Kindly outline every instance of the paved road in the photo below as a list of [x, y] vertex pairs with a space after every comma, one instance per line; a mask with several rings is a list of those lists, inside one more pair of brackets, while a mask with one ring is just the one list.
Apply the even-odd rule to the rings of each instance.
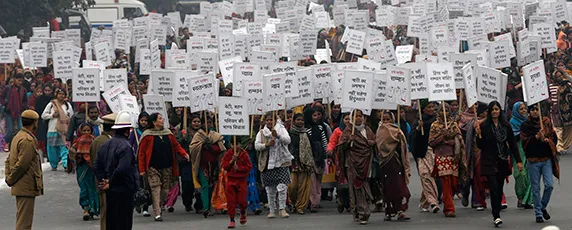
[[[486, 229], [493, 228], [490, 209], [483, 212], [478, 212], [473, 209], [462, 207], [459, 200], [455, 200], [457, 211], [457, 218], [446, 218], [441, 214], [422, 213], [417, 210], [420, 194], [419, 176], [413, 175], [410, 187], [412, 197], [408, 214], [413, 218], [409, 222], [384, 222], [382, 213], [374, 213], [367, 226], [360, 226], [353, 222], [350, 214], [338, 214], [333, 202], [324, 202], [324, 208], [319, 210], [319, 213], [307, 214], [302, 216], [294, 214], [288, 219], [275, 219], [269, 220], [262, 216], [250, 215], [248, 225], [238, 227], [238, 229], [260, 229], [264, 227], [275, 229], [377, 229], [381, 228], [390, 229], [477, 229]], [[45, 195], [40, 197], [36, 200], [36, 208], [34, 220], [34, 229], [51, 230], [92, 230], [99, 229], [98, 221], [85, 222], [81, 220], [82, 211], [78, 203], [78, 197], [79, 189], [76, 183], [75, 175], [69, 175], [61, 171], [44, 171]], [[513, 181], [504, 188], [510, 208], [501, 213], [505, 223], [502, 228], [509, 229], [539, 229], [548, 225], [556, 225], [564, 229], [572, 229], [572, 220], [569, 215], [572, 211], [572, 196], [569, 195], [572, 190], [572, 155], [561, 157], [562, 177], [560, 184], [556, 183], [549, 210], [552, 216], [551, 220], [543, 224], [535, 224], [533, 210], [516, 210], [516, 200]], [[135, 214], [134, 219], [134, 229], [142, 230], [169, 229], [225, 229], [228, 222], [227, 216], [219, 215], [206, 219], [199, 215], [192, 213], [185, 213], [180, 198], [174, 213], [164, 213], [164, 222], [156, 224], [151, 217], [145, 217]], [[9, 189], [4, 186], [0, 186], [0, 205], [2, 212], [0, 219], [0, 229], [13, 229], [15, 218], [15, 199], [9, 195]], [[5, 153], [0, 153], [0, 167], [4, 168]]]

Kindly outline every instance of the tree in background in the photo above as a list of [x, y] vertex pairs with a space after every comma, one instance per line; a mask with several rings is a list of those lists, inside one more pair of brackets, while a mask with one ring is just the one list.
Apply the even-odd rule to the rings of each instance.
[[76, 8], [87, 9], [88, 6], [95, 4], [95, 0], [0, 0], [0, 9], [2, 9], [2, 13], [0, 13], [0, 23], [9, 36], [18, 35], [26, 37], [30, 37], [32, 33], [32, 27], [40, 27], [47, 26], [46, 22], [62, 15], [68, 9]]

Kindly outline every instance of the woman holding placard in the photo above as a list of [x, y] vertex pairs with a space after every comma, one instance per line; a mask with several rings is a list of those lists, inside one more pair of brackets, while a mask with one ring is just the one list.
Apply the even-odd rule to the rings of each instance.
[[312, 144], [308, 134], [309, 130], [304, 127], [304, 115], [299, 113], [294, 115], [293, 124], [289, 132], [291, 140], [289, 147], [290, 151], [294, 157], [291, 168], [292, 172], [292, 182], [289, 186], [288, 190], [292, 204], [298, 214], [304, 214], [304, 211], [308, 206], [310, 200], [311, 188], [311, 174], [314, 168], [314, 162], [312, 152]]
[[373, 199], [369, 183], [369, 179], [371, 170], [374, 150], [376, 144], [375, 135], [370, 128], [365, 125], [363, 112], [360, 110], [354, 110], [352, 113], [353, 122], [344, 130], [337, 148], [335, 149], [340, 156], [340, 165], [346, 166], [346, 170], [341, 171], [348, 180], [350, 195], [350, 200], [353, 211], [354, 220], [363, 225], [367, 224], [370, 216], [370, 206]]
[[74, 112], [70, 103], [64, 100], [67, 95], [65, 91], [61, 89], [56, 89], [55, 94], [55, 98], [47, 105], [42, 114], [42, 120], [48, 120], [47, 149], [48, 158], [53, 171], [56, 171], [59, 161], [61, 160], [65, 170], [66, 170], [68, 159], [68, 149], [65, 145], [65, 136], [68, 130], [70, 119]]
[[[527, 160], [527, 169], [532, 191], [532, 199], [534, 203], [536, 222], [541, 224], [545, 220], [549, 220], [550, 216], [546, 209], [550, 200], [553, 188], [553, 175], [559, 179], [559, 167], [556, 159], [556, 144], [557, 138], [550, 119], [545, 117], [540, 120], [540, 112], [537, 105], [529, 106], [529, 111], [530, 115], [526, 121], [522, 124], [520, 135], [525, 156]], [[540, 180], [542, 176], [544, 190], [541, 198], [540, 187]]]
[[319, 206], [322, 195], [322, 178], [325, 168], [326, 152], [330, 135], [328, 131], [329, 127], [324, 121], [324, 111], [322, 107], [317, 106], [309, 108], [304, 111], [305, 123], [308, 133], [309, 139], [312, 144], [313, 164], [313, 172], [311, 176], [312, 181], [311, 186], [311, 194], [310, 198], [311, 208], [311, 212], [316, 212]]
[[294, 158], [287, 148], [291, 140], [287, 130], [285, 129], [280, 120], [275, 120], [272, 113], [266, 114], [266, 124], [264, 128], [258, 132], [255, 142], [255, 149], [259, 152], [257, 157], [258, 161], [258, 167], [261, 172], [261, 179], [267, 194], [270, 211], [267, 218], [276, 218], [276, 212], [279, 211], [279, 215], [283, 218], [287, 218], [290, 216], [286, 211], [286, 205], [288, 184], [292, 183], [289, 170], [291, 162]]
[[[513, 172], [516, 183], [515, 184], [515, 192], [518, 199], [517, 206], [519, 208], [532, 209], [532, 195], [530, 182], [527, 174], [526, 170], [520, 171], [516, 168], [514, 168]], [[521, 159], [525, 159], [524, 151], [522, 148], [522, 142], [520, 138], [521, 126], [527, 119], [528, 115], [527, 109], [526, 105], [522, 102], [516, 102], [513, 106], [512, 112], [512, 116], [510, 120], [510, 123], [517, 142]], [[516, 164], [515, 160], [516, 159], [512, 158], [513, 164]], [[523, 165], [526, 169], [526, 160]]]
[[450, 116], [451, 108], [446, 102], [440, 110], [436, 121], [431, 126], [429, 137], [429, 143], [435, 155], [435, 163], [434, 176], [438, 176], [442, 184], [442, 189], [444, 208], [443, 212], [446, 217], [456, 217], [453, 199], [453, 193], [457, 190], [458, 180], [465, 181], [466, 169], [466, 162], [464, 144], [461, 136], [461, 132], [456, 121]]
[[379, 127], [376, 134], [376, 140], [377, 148], [380, 160], [380, 166], [382, 175], [383, 193], [383, 201], [385, 204], [385, 220], [389, 221], [393, 216], [397, 215], [397, 220], [408, 220], [411, 218], [404, 213], [408, 208], [408, 203], [411, 195], [407, 186], [410, 180], [410, 163], [407, 145], [406, 137], [403, 132], [395, 123], [395, 116], [390, 112], [385, 112], [382, 119], [382, 123]]
[[[476, 125], [475, 129], [477, 136], [477, 145], [481, 150], [481, 176], [487, 177], [487, 181], [490, 192], [492, 211], [495, 226], [500, 226], [503, 222], [500, 216], [504, 179], [511, 174], [509, 163], [509, 152], [516, 153], [518, 149], [515, 138], [510, 125], [504, 116], [499, 102], [494, 101], [488, 104], [488, 110], [487, 119], [483, 122]], [[522, 160], [519, 153], [511, 155], [516, 159], [518, 169], [523, 170]]]

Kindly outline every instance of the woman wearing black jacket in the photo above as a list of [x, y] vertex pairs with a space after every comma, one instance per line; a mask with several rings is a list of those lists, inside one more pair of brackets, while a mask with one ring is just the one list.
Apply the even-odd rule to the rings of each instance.
[[[477, 135], [477, 145], [481, 150], [481, 175], [486, 177], [491, 196], [492, 213], [494, 221], [494, 225], [497, 227], [503, 223], [500, 217], [501, 205], [503, 191], [504, 179], [512, 173], [509, 164], [509, 152], [519, 152], [511, 126], [502, 113], [500, 102], [494, 101], [488, 104], [488, 111], [487, 118], [484, 122], [476, 124], [475, 130]], [[523, 171], [522, 161], [519, 154], [512, 155], [516, 162], [519, 170]]]

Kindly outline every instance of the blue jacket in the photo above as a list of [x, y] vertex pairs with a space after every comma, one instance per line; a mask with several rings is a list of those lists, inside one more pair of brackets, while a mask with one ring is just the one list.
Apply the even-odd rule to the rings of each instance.
[[109, 179], [110, 191], [117, 192], [135, 193], [139, 187], [139, 176], [137, 170], [137, 164], [132, 147], [129, 143], [127, 137], [119, 135], [115, 135], [109, 140], [104, 143], [98, 151], [94, 166], [95, 173], [98, 180]]

